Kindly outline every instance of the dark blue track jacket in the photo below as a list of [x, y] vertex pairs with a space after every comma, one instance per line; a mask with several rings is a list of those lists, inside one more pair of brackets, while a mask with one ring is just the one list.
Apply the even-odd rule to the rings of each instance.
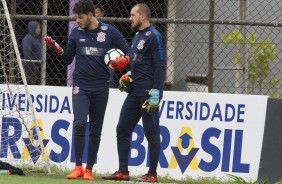
[[144, 96], [148, 95], [148, 90], [151, 90], [152, 88], [160, 90], [160, 97], [162, 98], [164, 83], [166, 67], [166, 60], [164, 44], [162, 38], [160, 34], [156, 29], [150, 26], [145, 29], [137, 32], [132, 41], [132, 49], [134, 53], [134, 56], [132, 60], [130, 65], [131, 69], [131, 76], [133, 80], [133, 91], [130, 93], [135, 96]]
[[75, 55], [75, 67], [73, 75], [73, 86], [77, 86], [82, 88], [87, 91], [98, 93], [102, 93], [109, 88], [109, 76], [110, 78], [109, 70], [104, 61], [104, 56], [107, 51], [113, 48], [117, 48], [123, 51], [125, 55], [129, 55], [132, 59], [132, 52], [121, 33], [114, 27], [108, 24], [102, 23], [100, 21], [98, 26], [95, 30], [91, 30], [83, 29], [79, 26], [74, 28], [71, 33], [69, 37], [67, 47], [64, 52], [61, 56], [62, 60], [68, 65], [72, 62]]

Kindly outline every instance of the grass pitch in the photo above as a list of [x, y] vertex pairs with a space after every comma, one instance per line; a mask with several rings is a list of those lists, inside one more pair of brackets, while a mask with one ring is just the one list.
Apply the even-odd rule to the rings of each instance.
[[[25, 171], [26, 176], [10, 175], [0, 175], [0, 184], [85, 184], [89, 183], [104, 184], [112, 184], [116, 183], [121, 184], [146, 184], [144, 183], [133, 182], [138, 177], [131, 174], [131, 181], [128, 182], [124, 181], [110, 181], [102, 179], [102, 175], [97, 173], [92, 173], [96, 180], [92, 181], [83, 180], [82, 178], [71, 180], [66, 179], [66, 175], [71, 171], [67, 170], [63, 170], [53, 165], [52, 170], [53, 174], [49, 174], [43, 169], [36, 169], [28, 167], [23, 167], [24, 173]], [[269, 181], [259, 181], [261, 182], [256, 181], [252, 182], [246, 181], [242, 178], [231, 175], [228, 175], [230, 179], [228, 180], [220, 180], [213, 178], [199, 178], [197, 179], [187, 178], [180, 180], [175, 180], [168, 176], [164, 177], [158, 176], [158, 180], [159, 180], [158, 184], [269, 184]], [[281, 181], [274, 184], [282, 184], [282, 179]]]
[[[134, 184], [139, 182], [134, 182], [135, 177], [131, 177], [131, 181], [127, 182], [115, 181], [109, 181], [101, 179], [101, 175], [95, 175], [94, 173], [95, 180], [93, 181], [88, 181], [81, 179], [70, 180], [66, 179], [66, 175], [59, 174], [46, 174], [41, 173], [37, 174], [27, 174], [26, 176], [10, 175], [1, 175], [0, 178], [0, 184], [85, 184], [89, 183], [106, 184], [111, 184], [115, 183], [122, 184]], [[159, 177], [159, 184], [163, 183], [172, 184], [224, 184], [231, 183], [233, 182], [228, 182], [220, 181], [215, 179], [207, 178], [196, 180], [189, 179], [180, 181], [167, 178], [163, 177]]]

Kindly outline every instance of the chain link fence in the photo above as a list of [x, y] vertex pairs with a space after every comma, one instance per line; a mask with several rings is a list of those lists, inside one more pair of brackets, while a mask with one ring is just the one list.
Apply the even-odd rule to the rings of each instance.
[[[150, 6], [152, 13], [152, 23], [165, 39], [167, 57], [166, 90], [204, 92], [250, 94], [262, 94], [280, 98], [282, 94], [281, 86], [282, 82], [280, 71], [282, 67], [280, 60], [282, 56], [280, 40], [282, 37], [280, 20], [282, 19], [282, 1], [277, 0], [151, 0], [93, 0], [94, 4], [102, 4], [107, 16], [98, 19], [113, 24], [120, 30], [130, 44], [131, 40], [135, 33], [130, 28], [129, 18], [131, 7], [137, 3], [146, 3]], [[42, 35], [51, 35], [61, 46], [66, 46], [68, 34], [75, 25], [72, 10], [75, 0], [37, 0], [10, 0], [8, 3], [20, 51], [23, 55], [22, 41], [28, 32], [28, 23], [32, 20], [39, 20], [42, 26]], [[64, 66], [53, 51], [42, 41], [41, 85], [67, 86], [71, 84], [71, 72], [74, 66]], [[121, 74], [115, 73], [118, 79]]]

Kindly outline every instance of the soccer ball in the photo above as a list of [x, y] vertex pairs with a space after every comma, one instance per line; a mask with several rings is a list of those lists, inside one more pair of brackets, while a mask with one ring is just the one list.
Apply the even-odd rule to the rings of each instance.
[[124, 55], [124, 54], [121, 50], [114, 48], [115, 49], [111, 49], [107, 51], [104, 57], [104, 61], [107, 66], [110, 67], [109, 65], [111, 60], [116, 60], [116, 57], [123, 57]]

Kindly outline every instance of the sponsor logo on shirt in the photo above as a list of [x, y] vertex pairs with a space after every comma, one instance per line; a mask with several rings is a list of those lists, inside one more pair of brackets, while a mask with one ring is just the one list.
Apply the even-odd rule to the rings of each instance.
[[99, 32], [97, 35], [97, 41], [100, 42], [105, 42], [106, 38], [105, 37], [106, 33], [102, 32]]
[[89, 55], [94, 56], [101, 56], [104, 52], [104, 48], [94, 47], [80, 47], [79, 50], [80, 50], [80, 54], [82, 55], [86, 55], [91, 56]]
[[149, 31], [144, 34], [147, 36], [149, 36], [151, 33], [151, 31]]
[[79, 42], [85, 42], [87, 40], [85, 39], [79, 39]]
[[85, 55], [97, 55], [98, 51], [99, 50], [95, 47], [83, 47]]

